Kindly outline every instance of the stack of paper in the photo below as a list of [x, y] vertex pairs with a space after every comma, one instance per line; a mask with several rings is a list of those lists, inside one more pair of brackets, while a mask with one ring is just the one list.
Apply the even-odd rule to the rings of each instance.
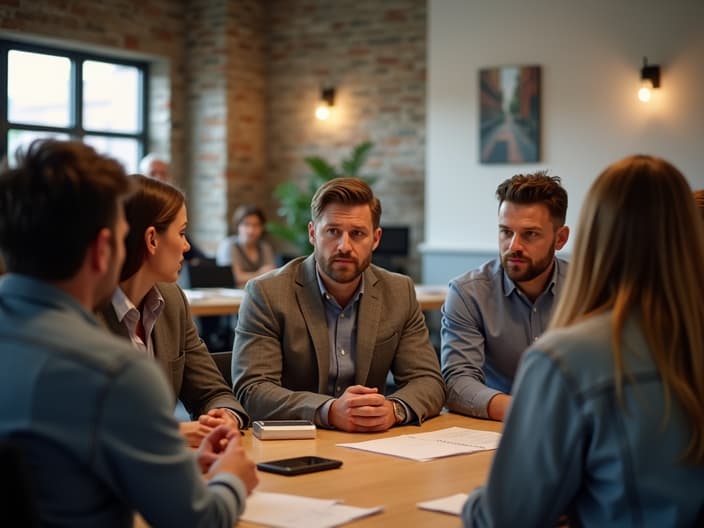
[[338, 500], [325, 500], [293, 495], [255, 491], [247, 500], [246, 508], [241, 520], [274, 527], [299, 528], [329, 528], [347, 523], [359, 518], [380, 512], [384, 507], [362, 508], [343, 505]]
[[435, 458], [471, 453], [477, 451], [492, 450], [497, 448], [501, 434], [493, 432], [456, 427], [452, 427], [427, 433], [403, 435], [395, 437], [359, 442], [337, 444], [340, 446], [363, 450], [421, 461], [426, 461]]

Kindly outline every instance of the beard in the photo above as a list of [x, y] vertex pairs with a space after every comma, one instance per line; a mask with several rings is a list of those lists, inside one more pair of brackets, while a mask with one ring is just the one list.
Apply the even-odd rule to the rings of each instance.
[[[542, 258], [538, 260], [532, 260], [528, 258], [520, 251], [507, 253], [503, 255], [501, 259], [503, 267], [509, 277], [516, 283], [526, 282], [534, 279], [543, 273], [552, 265], [554, 257], [554, 249], [553, 249]], [[509, 259], [521, 259], [522, 262], [518, 264], [511, 263]]]
[[[328, 277], [337, 283], [344, 284], [353, 282], [362, 274], [369, 265], [371, 261], [371, 253], [365, 258], [361, 260], [357, 260], [350, 254], [336, 254], [327, 259], [322, 255], [316, 252], [316, 260], [321, 271]], [[345, 263], [336, 262], [336, 259], [344, 259], [350, 261]]]

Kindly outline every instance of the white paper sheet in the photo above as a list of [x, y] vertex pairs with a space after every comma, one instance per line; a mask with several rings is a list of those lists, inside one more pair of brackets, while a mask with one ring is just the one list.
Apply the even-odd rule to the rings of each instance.
[[468, 494], [461, 493], [433, 500], [417, 503], [418, 508], [423, 509], [456, 515], [461, 515], [462, 508], [468, 497]]
[[340, 446], [363, 450], [421, 461], [426, 461], [436, 458], [496, 449], [501, 435], [500, 433], [457, 427], [451, 427], [444, 429], [427, 433], [412, 434], [382, 439], [359, 442], [336, 444]]
[[329, 528], [341, 525], [362, 517], [381, 512], [384, 507], [362, 508], [354, 507], [341, 504], [336, 500], [327, 500], [287, 494], [260, 492], [255, 491], [247, 500], [245, 511], [240, 520], [274, 527], [289, 528]]

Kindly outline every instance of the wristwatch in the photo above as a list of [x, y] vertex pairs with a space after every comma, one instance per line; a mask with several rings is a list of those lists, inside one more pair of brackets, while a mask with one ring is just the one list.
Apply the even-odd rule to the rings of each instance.
[[390, 400], [393, 407], [394, 416], [397, 424], [405, 423], [407, 416], [406, 410], [403, 404], [396, 400], [392, 399]]

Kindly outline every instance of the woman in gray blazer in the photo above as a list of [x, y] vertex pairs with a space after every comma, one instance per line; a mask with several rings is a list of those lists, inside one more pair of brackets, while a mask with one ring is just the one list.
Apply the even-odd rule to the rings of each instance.
[[132, 175], [136, 190], [125, 203], [125, 215], [131, 229], [125, 241], [125, 262], [121, 272], [119, 287], [115, 292], [109, 305], [102, 310], [102, 317], [112, 331], [129, 339], [140, 352], [152, 357], [159, 363], [173, 388], [174, 400], [180, 399], [192, 417], [192, 421], [180, 423], [180, 428], [190, 445], [197, 446], [202, 438], [213, 428], [222, 423], [244, 428], [248, 423], [247, 414], [232, 393], [198, 333], [192, 318], [186, 297], [176, 283], [185, 253], [191, 247], [186, 239], [187, 213], [184, 193], [170, 184], [139, 175]]
[[554, 526], [559, 516], [565, 514], [580, 526], [704, 526], [704, 301], [704, 230], [685, 177], [669, 162], [650, 156], [633, 156], [612, 164], [596, 179], [586, 197], [577, 230], [577, 238], [564, 289], [547, 333], [524, 354], [517, 378], [514, 397], [487, 485], [471, 494], [463, 510], [464, 526]]

